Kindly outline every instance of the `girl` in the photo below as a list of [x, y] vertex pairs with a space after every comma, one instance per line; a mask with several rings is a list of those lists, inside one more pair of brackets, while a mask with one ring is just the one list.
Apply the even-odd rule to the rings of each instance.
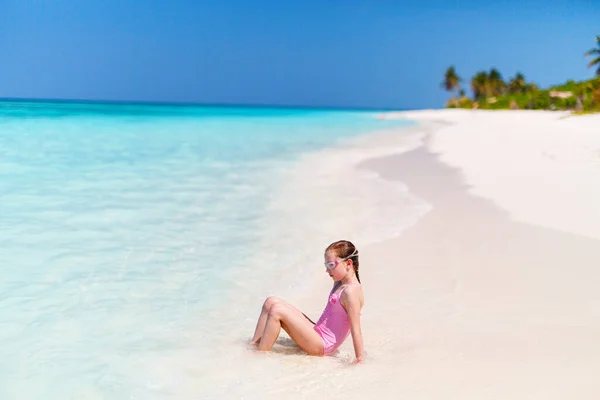
[[278, 297], [270, 296], [264, 302], [252, 341], [262, 351], [269, 351], [273, 346], [282, 328], [288, 333], [293, 341], [308, 354], [321, 356], [333, 353], [345, 340], [351, 332], [357, 362], [361, 362], [364, 357], [363, 341], [360, 323], [360, 313], [364, 303], [364, 299], [359, 277], [359, 268], [358, 251], [350, 241], [338, 241], [329, 245], [325, 251], [325, 265], [326, 271], [334, 282], [333, 288], [330, 293], [325, 309], [316, 324], [296, 308]]

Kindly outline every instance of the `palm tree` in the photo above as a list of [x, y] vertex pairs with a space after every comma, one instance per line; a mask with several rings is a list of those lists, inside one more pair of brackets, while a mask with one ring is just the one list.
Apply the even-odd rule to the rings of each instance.
[[474, 100], [478, 100], [481, 96], [487, 96], [489, 91], [489, 81], [487, 72], [483, 71], [480, 71], [472, 78], [471, 83], [471, 89], [473, 93]]
[[528, 93], [534, 94], [534, 95], [538, 93], [539, 89], [535, 83], [528, 83], [525, 88], [525, 92]]
[[505, 81], [504, 83], [502, 76], [498, 70], [494, 68], [492, 68], [489, 73], [488, 77], [489, 85], [488, 89], [491, 95], [501, 95], [506, 87]]
[[451, 92], [460, 88], [460, 81], [462, 80], [457, 74], [454, 66], [450, 66], [446, 71], [442, 85], [447, 91]]
[[589, 68], [590, 68], [597, 65], [598, 66], [596, 70], [596, 76], [600, 77], [600, 35], [598, 35], [597, 37], [596, 35], [596, 40], [597, 48], [590, 49], [590, 50], [585, 53], [586, 57], [590, 56], [595, 57], [589, 62], [588, 67]]
[[527, 86], [524, 75], [521, 73], [517, 73], [510, 81], [508, 85], [509, 93], [513, 94], [520, 93], [525, 93]]

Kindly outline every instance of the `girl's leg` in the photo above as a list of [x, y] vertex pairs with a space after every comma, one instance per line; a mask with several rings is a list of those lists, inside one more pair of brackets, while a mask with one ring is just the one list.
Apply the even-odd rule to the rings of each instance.
[[[258, 344], [262, 336], [265, 329], [268, 313], [271, 308], [274, 304], [283, 304], [293, 309], [299, 313], [303, 315], [308, 319], [308, 317], [303, 314], [296, 308], [282, 299], [278, 297], [274, 296], [269, 296], [265, 301], [262, 306], [261, 313], [259, 317], [251, 343], [252, 344]], [[314, 325], [314, 322], [310, 322]]]
[[311, 355], [323, 355], [323, 343], [321, 338], [314, 329], [314, 326], [301, 312], [282, 303], [274, 303], [270, 308], [267, 314], [267, 318], [264, 330], [258, 346], [259, 350], [266, 351], [271, 350], [282, 328], [288, 333], [293, 341], [303, 350]]
[[251, 343], [254, 344], [258, 344], [265, 328], [266, 321], [267, 319], [268, 313], [272, 305], [283, 300], [275, 296], [269, 296], [265, 301], [262, 306], [261, 313], [259, 317]]

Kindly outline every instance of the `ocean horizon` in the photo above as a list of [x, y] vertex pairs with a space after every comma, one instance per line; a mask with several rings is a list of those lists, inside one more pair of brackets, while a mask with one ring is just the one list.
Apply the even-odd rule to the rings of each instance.
[[0, 97], [0, 103], [43, 103], [48, 104], [55, 103], [59, 104], [64, 103], [89, 104], [130, 105], [165, 106], [199, 107], [210, 108], [238, 108], [261, 109], [294, 109], [330, 111], [354, 111], [377, 112], [404, 111], [415, 110], [417, 109], [393, 107], [350, 106], [332, 105], [283, 104], [267, 103], [220, 103], [185, 101], [162, 101], [140, 100], [91, 99], [63, 98], [31, 98], [9, 97]]

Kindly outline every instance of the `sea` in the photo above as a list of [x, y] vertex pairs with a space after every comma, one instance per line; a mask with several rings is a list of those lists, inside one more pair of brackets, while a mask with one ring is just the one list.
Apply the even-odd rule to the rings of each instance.
[[[336, 239], [351, 239], [361, 246], [395, 236], [426, 212], [428, 206], [417, 199], [399, 182], [386, 182], [373, 172], [356, 168], [365, 159], [406, 150], [406, 141], [390, 148], [390, 142], [377, 137], [410, 130], [412, 121], [380, 119], [376, 111], [287, 108], [39, 101], [1, 101], [0, 106], [0, 399], [72, 399], [265, 398], [265, 386], [257, 386], [262, 376], [246, 355], [262, 299], [272, 292], [302, 291], [316, 270], [322, 271], [323, 248]], [[294, 357], [293, 368], [312, 368], [310, 358]], [[291, 359], [267, 357], [269, 365], [288, 365]], [[294, 375], [281, 366], [279, 380]], [[318, 368], [335, 368], [336, 362]]]

